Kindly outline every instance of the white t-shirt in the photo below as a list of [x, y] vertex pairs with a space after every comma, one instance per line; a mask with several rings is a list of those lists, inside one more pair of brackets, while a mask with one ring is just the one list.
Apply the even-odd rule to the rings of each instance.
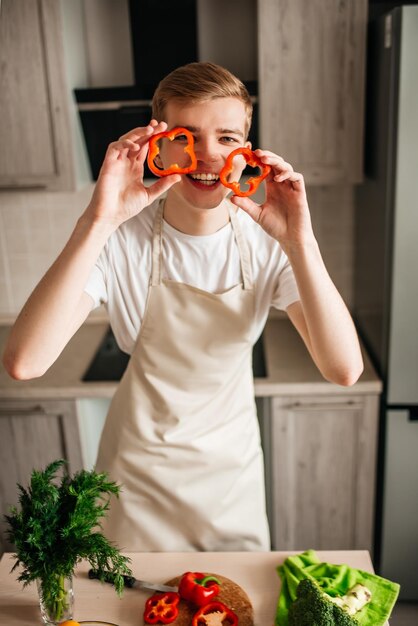
[[[105, 304], [118, 345], [124, 351], [131, 355], [139, 332], [144, 313], [151, 272], [152, 256], [152, 232], [155, 215], [158, 204], [158, 199], [138, 215], [124, 223], [110, 236], [89, 278], [84, 290], [93, 298], [95, 306]], [[242, 282], [239, 252], [230, 222], [212, 235], [196, 236], [184, 234], [163, 221], [163, 252], [162, 277], [187, 284], [214, 293], [222, 292]], [[256, 303], [253, 335], [255, 342], [263, 330], [271, 306], [283, 310], [300, 298], [292, 269], [278, 242], [273, 239], [242, 210], [238, 210], [239, 223], [249, 249], [254, 282]]]

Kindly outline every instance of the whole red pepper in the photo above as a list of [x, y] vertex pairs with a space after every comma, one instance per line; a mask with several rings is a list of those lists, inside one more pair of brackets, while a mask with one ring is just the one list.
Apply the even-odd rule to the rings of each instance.
[[[230, 153], [227, 158], [224, 166], [219, 175], [222, 184], [232, 190], [236, 196], [245, 197], [252, 195], [257, 189], [259, 185], [267, 176], [271, 170], [270, 166], [263, 163], [257, 155], [253, 151], [248, 148], [243, 147], [235, 150]], [[246, 191], [242, 191], [240, 188], [239, 182], [234, 181], [230, 182], [228, 180], [228, 175], [233, 171], [233, 159], [239, 155], [243, 156], [248, 164], [253, 167], [259, 167], [261, 170], [261, 174], [256, 177], [250, 177], [246, 183], [250, 188]]]
[[231, 609], [224, 604], [218, 601], [214, 601], [200, 608], [198, 612], [193, 617], [192, 626], [207, 626], [211, 623], [214, 623], [209, 616], [215, 613], [219, 613], [218, 617], [217, 624], [223, 624], [226, 626], [238, 626], [238, 617]]
[[181, 598], [191, 602], [199, 606], [203, 606], [215, 598], [219, 593], [219, 589], [220, 581], [213, 576], [207, 576], [203, 573], [199, 572], [187, 572], [181, 577], [178, 591]]
[[[152, 136], [149, 141], [149, 150], [147, 160], [149, 169], [156, 175], [160, 177], [172, 174], [186, 174], [196, 169], [197, 165], [197, 159], [194, 150], [194, 139], [192, 133], [183, 127], [175, 127], [169, 131], [161, 132]], [[160, 169], [156, 167], [154, 162], [156, 157], [160, 152], [158, 141], [165, 137], [172, 141], [179, 135], [184, 135], [187, 139], [187, 144], [184, 149], [184, 152], [190, 156], [191, 162], [189, 166], [182, 168], [181, 169], [177, 163], [172, 164], [168, 169]]]
[[149, 624], [156, 624], [160, 623], [165, 624], [171, 624], [177, 617], [179, 612], [177, 604], [178, 606], [180, 599], [179, 594], [174, 592], [169, 592], [165, 593], [159, 593], [152, 596], [146, 601], [144, 615], [144, 621]]

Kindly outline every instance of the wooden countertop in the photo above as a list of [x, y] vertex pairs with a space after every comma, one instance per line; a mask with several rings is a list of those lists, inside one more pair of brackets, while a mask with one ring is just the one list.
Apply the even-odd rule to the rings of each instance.
[[[189, 553], [142, 553], [128, 554], [132, 559], [132, 571], [136, 577], [153, 582], [164, 582], [187, 571], [206, 571], [218, 573], [232, 579], [243, 587], [252, 601], [255, 614], [255, 626], [273, 626], [280, 589], [280, 579], [275, 569], [292, 553], [286, 552], [251, 553], [204, 553], [193, 552]], [[88, 564], [84, 562], [79, 565], [74, 582], [75, 603], [74, 620], [100, 620], [112, 622], [120, 626], [139, 626], [142, 622], [142, 617], [145, 601], [150, 592], [140, 591], [136, 589], [126, 589], [121, 599], [117, 597], [112, 587], [94, 580], [89, 580], [87, 576]], [[0, 623], [9, 626], [33, 626], [41, 623], [39, 612], [37, 592], [34, 583], [22, 590], [22, 585], [16, 581], [16, 573], [9, 574], [13, 562], [10, 554], [5, 554], [0, 563]], [[374, 571], [367, 551], [322, 551], [317, 553], [321, 561], [339, 564], [345, 563], [352, 567], [369, 571]]]
[[[383, 387], [364, 351], [365, 369], [359, 381], [353, 386], [349, 388], [332, 384], [324, 380], [311, 359], [301, 339], [288, 319], [270, 318], [267, 323], [264, 333], [264, 342], [268, 377], [255, 379], [255, 396], [266, 396], [304, 394], [331, 394], [335, 395], [358, 394], [379, 394]], [[2, 366], [0, 366], [0, 398], [59, 398], [112, 397], [117, 387], [117, 382], [83, 382], [82, 377], [102, 340], [108, 327], [107, 322], [93, 317], [83, 325], [71, 340], [53, 366], [40, 378], [29, 381], [15, 381], [9, 377]], [[6, 324], [0, 326], [0, 351], [2, 354], [10, 326]]]

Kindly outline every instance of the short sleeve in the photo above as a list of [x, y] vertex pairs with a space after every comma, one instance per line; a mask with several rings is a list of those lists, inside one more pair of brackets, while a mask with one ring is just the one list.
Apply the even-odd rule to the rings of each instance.
[[292, 303], [300, 300], [298, 289], [292, 267], [286, 257], [286, 261], [278, 276], [278, 277], [272, 300], [272, 306], [280, 310], [285, 310]]
[[103, 261], [101, 257], [100, 257], [93, 268], [83, 290], [90, 295], [94, 302], [94, 309], [107, 302], [108, 298]]

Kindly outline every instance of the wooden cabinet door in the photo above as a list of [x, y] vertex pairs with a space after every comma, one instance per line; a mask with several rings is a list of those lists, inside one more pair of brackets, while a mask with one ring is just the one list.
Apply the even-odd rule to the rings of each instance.
[[270, 452], [271, 468], [273, 548], [277, 550], [334, 549], [366, 549], [372, 551], [372, 539], [373, 533], [378, 400], [376, 396], [310, 396], [273, 398], [272, 403]]
[[69, 472], [74, 473], [82, 468], [82, 462], [75, 401], [2, 400], [0, 405], [0, 534], [3, 538], [4, 548], [11, 549], [4, 533], [5, 524], [3, 517], [11, 505], [16, 505], [18, 500], [17, 483], [27, 486], [33, 469], [44, 469], [49, 462], [62, 458], [67, 459]]
[[308, 184], [356, 183], [362, 180], [363, 126], [367, 0], [314, 0], [310, 2], [303, 0], [258, 0], [259, 97], [260, 119], [260, 147], [276, 152], [303, 174]]
[[60, 19], [60, 3], [55, 0], [2, 0], [0, 15], [0, 179], [0, 187], [42, 187], [50, 189], [71, 189], [74, 182], [71, 145], [68, 95], [65, 80], [62, 31]]

